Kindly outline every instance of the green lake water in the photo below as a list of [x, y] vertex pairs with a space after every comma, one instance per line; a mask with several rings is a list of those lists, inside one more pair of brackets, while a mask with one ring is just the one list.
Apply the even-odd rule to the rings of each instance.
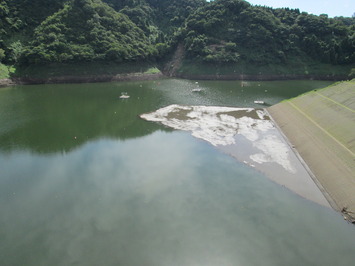
[[[37, 85], [0, 88], [0, 266], [21, 265], [102, 265], [143, 266], [216, 266], [247, 266], [352, 265], [355, 260], [355, 227], [345, 222], [340, 214], [299, 197], [285, 188], [274, 183], [257, 171], [221, 152], [208, 143], [193, 137], [187, 132], [177, 131], [140, 119], [139, 115], [171, 104], [246, 107], [264, 107], [253, 103], [256, 99], [271, 105], [313, 89], [325, 87], [330, 82], [306, 81], [251, 82], [243, 84], [233, 81], [195, 81], [168, 79], [156, 81], [88, 84]], [[118, 99], [122, 92], [128, 92], [130, 99]], [[201, 92], [191, 92], [196, 87], [203, 88]]]

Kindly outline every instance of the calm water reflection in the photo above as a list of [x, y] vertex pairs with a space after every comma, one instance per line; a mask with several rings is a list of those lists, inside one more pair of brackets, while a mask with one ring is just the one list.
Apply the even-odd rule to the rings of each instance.
[[[265, 99], [271, 104], [325, 84], [300, 82], [288, 83], [254, 83], [242, 88], [238, 82], [201, 82], [197, 84], [204, 89], [201, 93], [192, 93], [195, 82], [179, 80], [162, 80], [157, 82], [26, 86], [0, 90], [0, 265], [219, 265], [351, 265], [355, 259], [355, 228], [344, 222], [339, 214], [298, 197], [272, 182], [254, 170], [219, 152], [207, 143], [193, 138], [187, 133], [168, 130], [161, 126], [141, 120], [138, 115], [174, 103], [236, 106], [241, 107], [252, 106], [256, 97]], [[121, 91], [127, 91], [131, 97], [127, 100], [118, 100]]]

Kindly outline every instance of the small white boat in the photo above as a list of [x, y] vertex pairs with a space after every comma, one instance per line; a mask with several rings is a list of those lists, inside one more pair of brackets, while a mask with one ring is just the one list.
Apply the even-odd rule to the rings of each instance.
[[203, 90], [200, 88], [196, 88], [192, 89], [192, 92], [200, 92]]
[[118, 98], [123, 99], [127, 99], [131, 97], [125, 92], [122, 92], [120, 97]]
[[266, 104], [264, 103], [266, 102], [257, 100], [253, 102], [256, 104]]

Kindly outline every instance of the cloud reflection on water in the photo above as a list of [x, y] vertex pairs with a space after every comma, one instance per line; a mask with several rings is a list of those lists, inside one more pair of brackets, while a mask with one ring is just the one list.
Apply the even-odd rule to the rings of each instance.
[[[91, 142], [70, 153], [42, 157], [23, 152], [14, 152], [10, 154], [0, 154], [0, 161], [5, 174], [0, 180], [0, 203], [3, 214], [0, 218], [1, 252], [6, 255], [7, 265], [149, 265], [293, 265], [306, 264], [310, 261], [320, 265], [345, 265], [354, 259], [345, 247], [351, 245], [354, 239], [336, 214], [315, 206], [298, 198], [270, 182], [255, 171], [214, 150], [214, 148], [181, 132], [168, 133], [160, 131], [146, 137], [133, 140], [117, 141], [103, 139]], [[312, 255], [325, 251], [324, 256]], [[318, 219], [324, 221], [319, 229]]]

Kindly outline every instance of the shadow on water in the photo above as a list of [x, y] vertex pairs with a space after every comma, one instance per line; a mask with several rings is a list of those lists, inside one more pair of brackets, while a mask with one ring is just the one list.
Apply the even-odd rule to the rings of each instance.
[[[0, 149], [6, 150], [19, 149], [27, 149], [40, 153], [50, 153], [62, 151], [69, 151], [93, 139], [103, 138], [118, 139], [122, 140], [144, 136], [160, 129], [168, 130], [154, 123], [148, 123], [138, 118], [139, 114], [152, 110], [158, 105], [162, 97], [162, 93], [151, 88], [151, 82], [142, 83], [119, 83], [60, 85], [20, 86], [6, 91], [2, 91], [0, 99], [2, 112], [0, 131]], [[130, 99], [120, 99], [121, 92], [129, 92]]]

